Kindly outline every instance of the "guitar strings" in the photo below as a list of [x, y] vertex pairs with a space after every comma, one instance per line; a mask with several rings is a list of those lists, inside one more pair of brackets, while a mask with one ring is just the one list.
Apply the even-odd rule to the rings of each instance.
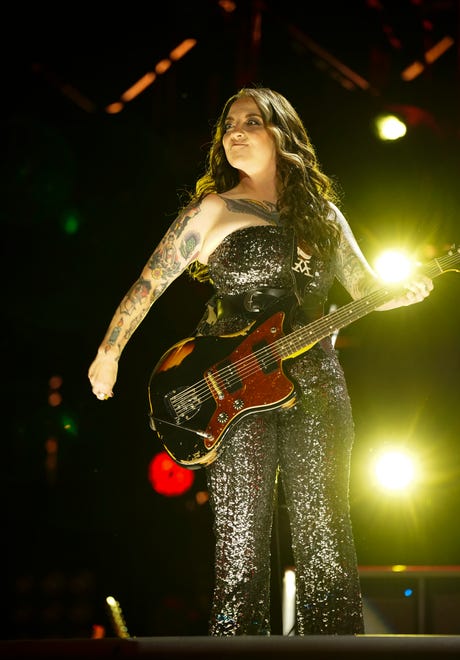
[[[220, 369], [211, 372], [212, 379], [219, 384], [223, 384], [222, 390], [228, 390], [238, 382], [247, 378], [261, 370], [261, 364], [269, 362], [277, 362], [302, 350], [306, 350], [322, 339], [350, 322], [350, 310], [345, 306], [340, 311], [325, 317], [276, 340]], [[201, 404], [210, 398], [214, 398], [212, 391], [217, 391], [208, 378], [203, 378], [195, 384], [187, 387], [172, 397], [170, 401], [177, 415], [182, 416], [194, 408], [198, 400]], [[389, 291], [380, 291], [358, 301], [356, 319], [368, 312], [371, 303], [370, 298], [374, 297], [374, 307], [382, 303], [382, 295], [387, 295]], [[331, 318], [337, 319], [337, 323], [331, 325]], [[355, 305], [357, 301], [353, 301], [350, 305]]]
[[[264, 361], [276, 362], [306, 350], [327, 336], [365, 315], [393, 296], [394, 292], [387, 289], [380, 289], [357, 301], [352, 301], [335, 312], [295, 331], [245, 356], [226, 366], [211, 373], [213, 379], [219, 384], [224, 384], [223, 390], [228, 390], [233, 385], [260, 371], [262, 365]], [[200, 404], [213, 397], [213, 391], [219, 394], [208, 378], [204, 378], [194, 384], [185, 388], [170, 398], [170, 402], [179, 417], [185, 415], [196, 407], [197, 400]], [[460, 248], [457, 254], [451, 254], [433, 260], [433, 265], [425, 266], [426, 272], [433, 278], [449, 270], [459, 261]], [[331, 320], [336, 322], [331, 324]]]
[[[306, 350], [305, 340], [311, 336], [313, 331], [316, 327], [321, 328], [322, 335], [316, 338], [311, 345], [340, 328], [350, 323], [350, 315], [353, 307], [357, 304], [357, 313], [352, 320], [356, 320], [369, 311], [371, 297], [377, 297], [373, 302], [374, 308], [380, 305], [389, 294], [388, 290], [379, 290], [358, 301], [353, 301], [333, 314], [322, 318], [310, 325], [293, 332], [268, 345], [241, 358], [234, 363], [212, 373], [213, 378], [221, 382], [228, 383], [227, 388], [254, 373], [260, 369], [260, 361], [257, 357], [269, 357], [273, 361], [283, 357], [287, 357], [301, 350]], [[203, 379], [195, 384], [186, 388], [171, 398], [171, 403], [179, 415], [183, 415], [194, 408], [197, 399], [202, 402], [213, 396], [211, 386], [207, 379]], [[439, 268], [432, 267], [432, 278], [442, 273], [447, 269], [439, 267], [439, 262], [454, 264], [459, 259], [457, 255], [450, 255], [433, 261]], [[291, 347], [288, 353], [276, 352], [277, 345], [291, 345], [297, 346], [293, 352]], [[336, 327], [329, 324], [332, 317], [337, 319], [341, 317]], [[302, 343], [298, 346], [296, 336], [302, 337]], [[206, 392], [210, 393], [208, 397], [202, 397], [201, 394]], [[183, 407], [182, 412], [178, 412], [182, 402]]]

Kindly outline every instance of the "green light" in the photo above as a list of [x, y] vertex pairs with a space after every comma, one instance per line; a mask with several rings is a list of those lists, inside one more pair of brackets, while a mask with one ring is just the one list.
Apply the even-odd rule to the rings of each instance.
[[60, 423], [65, 432], [70, 435], [75, 436], [79, 433], [77, 427], [75, 420], [67, 414], [62, 414], [60, 419]]
[[79, 229], [80, 225], [80, 221], [75, 214], [68, 214], [64, 219], [62, 225], [63, 225], [63, 229], [65, 233], [71, 235], [76, 234]]

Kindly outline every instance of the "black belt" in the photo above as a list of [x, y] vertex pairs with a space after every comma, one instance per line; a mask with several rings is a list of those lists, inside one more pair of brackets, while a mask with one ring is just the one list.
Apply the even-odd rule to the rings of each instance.
[[241, 315], [256, 314], [264, 310], [277, 299], [294, 294], [292, 289], [284, 288], [259, 287], [259, 288], [249, 290], [239, 294], [227, 295], [220, 295], [217, 299], [217, 317], [230, 316], [237, 314]]

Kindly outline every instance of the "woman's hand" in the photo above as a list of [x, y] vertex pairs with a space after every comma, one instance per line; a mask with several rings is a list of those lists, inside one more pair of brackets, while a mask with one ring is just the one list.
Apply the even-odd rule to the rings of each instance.
[[405, 287], [406, 291], [401, 298], [402, 304], [407, 306], [416, 303], [421, 302], [428, 297], [433, 289], [433, 283], [431, 279], [426, 276], [422, 275], [417, 278], [417, 279], [410, 282]]
[[91, 364], [88, 372], [88, 376], [91, 383], [93, 394], [100, 400], [106, 400], [113, 397], [113, 388], [117, 378], [118, 366], [118, 362], [110, 355], [99, 353]]
[[404, 288], [400, 294], [396, 296], [388, 302], [377, 308], [380, 311], [384, 311], [404, 306], [409, 306], [416, 303], [421, 302], [427, 298], [433, 289], [433, 281], [428, 277], [424, 275], [419, 275], [416, 279], [412, 280], [404, 286]]

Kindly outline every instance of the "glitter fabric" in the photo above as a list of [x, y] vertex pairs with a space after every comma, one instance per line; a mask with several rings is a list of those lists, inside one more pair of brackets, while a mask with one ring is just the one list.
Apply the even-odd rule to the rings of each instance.
[[[218, 458], [206, 468], [209, 496], [214, 516], [215, 550], [215, 584], [211, 612], [209, 633], [214, 636], [270, 635], [270, 548], [277, 479], [282, 480], [290, 523], [296, 578], [296, 634], [356, 634], [364, 632], [357, 563], [350, 519], [348, 494], [350, 461], [354, 432], [350, 403], [342, 369], [330, 340], [325, 339], [299, 356], [284, 363], [285, 373], [298, 384], [295, 406], [252, 414], [242, 418], [225, 438]], [[229, 234], [210, 257], [209, 270], [217, 295], [239, 293], [260, 286], [281, 287], [292, 286], [292, 251], [290, 235], [283, 229], [271, 225], [246, 227]], [[326, 264], [304, 254], [303, 287], [306, 298], [311, 296], [324, 302], [334, 277], [334, 262]], [[219, 317], [214, 323], [200, 322], [199, 333], [217, 335], [233, 332], [248, 325], [248, 320], [241, 315]]]

